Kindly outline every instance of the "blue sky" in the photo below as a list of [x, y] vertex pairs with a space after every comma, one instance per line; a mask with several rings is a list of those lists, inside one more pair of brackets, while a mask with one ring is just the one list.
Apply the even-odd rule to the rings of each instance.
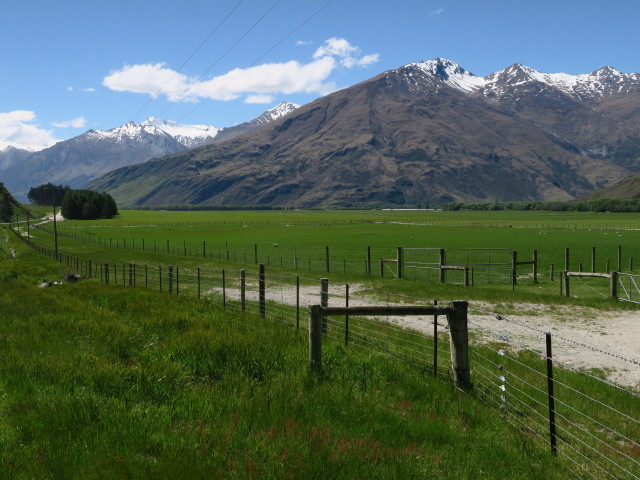
[[516, 0], [222, 0], [112, 0], [108, 2], [89, 0], [22, 0], [3, 3], [0, 33], [0, 142], [32, 145], [71, 138], [93, 128], [106, 130], [133, 120], [139, 122], [152, 115], [189, 124], [206, 124], [225, 127], [249, 120], [284, 100], [300, 104], [408, 63], [442, 57], [458, 62], [464, 69], [483, 76], [518, 62], [546, 73], [588, 73], [608, 64], [624, 72], [640, 72], [639, 33], [640, 2], [636, 0], [584, 1], [564, 0], [527, 2]]

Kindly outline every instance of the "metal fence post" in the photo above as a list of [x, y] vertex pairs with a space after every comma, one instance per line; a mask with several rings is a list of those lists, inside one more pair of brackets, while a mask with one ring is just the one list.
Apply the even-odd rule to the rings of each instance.
[[549, 420], [550, 446], [552, 454], [556, 455], [557, 452], [556, 437], [555, 406], [553, 372], [552, 350], [551, 339], [551, 333], [546, 333], [546, 364], [547, 368], [548, 390]]

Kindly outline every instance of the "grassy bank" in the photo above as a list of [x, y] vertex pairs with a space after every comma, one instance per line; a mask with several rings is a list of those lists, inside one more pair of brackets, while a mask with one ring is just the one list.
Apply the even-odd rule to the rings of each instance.
[[246, 315], [234, 315], [199, 301], [142, 290], [102, 285], [92, 280], [41, 289], [35, 285], [41, 278], [60, 279], [60, 267], [16, 243], [17, 259], [0, 259], [0, 303], [4, 317], [0, 327], [0, 475], [6, 478], [509, 478], [563, 478], [563, 470], [525, 434], [518, 433], [483, 404], [423, 372], [383, 356], [329, 344], [325, 348], [325, 373], [320, 377], [309, 376], [306, 365], [307, 349], [305, 336], [272, 320]]

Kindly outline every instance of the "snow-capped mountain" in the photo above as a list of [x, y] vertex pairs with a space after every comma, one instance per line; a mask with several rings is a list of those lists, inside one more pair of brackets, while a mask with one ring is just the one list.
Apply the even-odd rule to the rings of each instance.
[[205, 145], [223, 141], [266, 124], [297, 108], [294, 104], [286, 102], [265, 112], [259, 117], [243, 124], [227, 128], [204, 125], [186, 125], [152, 116], [141, 123], [132, 122], [107, 130], [90, 130], [74, 138], [59, 142], [54, 145], [39, 151], [33, 152], [8, 148], [0, 152], [0, 178], [14, 195], [24, 202], [29, 188], [48, 182], [67, 185], [76, 188], [84, 187], [93, 179], [111, 170], [143, 162], [153, 158], [158, 158]]
[[267, 126], [245, 134], [222, 146], [214, 144], [197, 150], [111, 172], [91, 183], [93, 188], [110, 192], [120, 203], [135, 205], [197, 204], [210, 205], [248, 205], [263, 204], [301, 206], [401, 205], [433, 202], [515, 200], [570, 200], [628, 176], [631, 170], [640, 170], [640, 98], [637, 74], [623, 74], [609, 67], [584, 75], [545, 74], [519, 64], [480, 78], [449, 59], [437, 59], [406, 65], [315, 100]]
[[156, 117], [151, 117], [140, 123], [130, 122], [126, 124], [107, 131], [92, 130], [86, 133], [90, 136], [97, 139], [111, 139], [115, 141], [122, 141], [126, 139], [140, 138], [144, 133], [150, 135], [171, 137], [186, 147], [193, 148], [207, 143], [211, 143], [222, 129], [222, 128], [207, 125], [186, 125]]
[[519, 63], [514, 64], [504, 69], [490, 74], [484, 77], [477, 76], [467, 71], [458, 64], [447, 59], [437, 58], [433, 60], [408, 65], [440, 79], [450, 86], [464, 92], [469, 93], [479, 92], [487, 96], [500, 98], [506, 94], [510, 88], [517, 88], [521, 90], [536, 83], [543, 84], [579, 100], [589, 99], [594, 100], [601, 99], [606, 96], [640, 92], [640, 73], [623, 73], [610, 66], [606, 66], [587, 74], [543, 73]]

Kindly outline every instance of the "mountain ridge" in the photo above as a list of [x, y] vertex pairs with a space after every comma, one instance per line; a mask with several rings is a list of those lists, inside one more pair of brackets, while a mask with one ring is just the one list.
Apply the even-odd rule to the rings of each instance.
[[[135, 205], [152, 205], [185, 203], [215, 205], [270, 204], [297, 206], [345, 206], [432, 203], [460, 200], [565, 200], [580, 196], [627, 176], [630, 170], [613, 163], [584, 155], [568, 135], [557, 135], [548, 121], [547, 105], [559, 96], [581, 113], [591, 109], [554, 87], [545, 87], [538, 112], [542, 119], [524, 118], [517, 109], [530, 114], [540, 91], [524, 91], [521, 107], [483, 93], [482, 81], [453, 62], [437, 59], [390, 70], [351, 87], [330, 94], [300, 108], [285, 118], [221, 144], [204, 147], [129, 169], [126, 173], [115, 171], [92, 183], [92, 187], [109, 191], [123, 202]], [[144, 184], [129, 180], [127, 176], [144, 179]]]
[[[10, 147], [0, 153], [0, 177], [17, 198], [26, 201], [26, 196], [30, 187], [49, 182], [67, 185], [73, 188], [85, 187], [91, 180], [116, 168], [143, 162], [155, 157], [160, 157], [230, 138], [277, 119], [299, 106], [289, 102], [284, 102], [264, 112], [257, 118], [239, 125], [223, 128], [206, 125], [186, 125], [152, 116], [140, 123], [131, 122], [108, 130], [90, 130], [71, 139], [59, 142], [42, 150], [31, 152]], [[218, 138], [223, 132], [223, 137]]]

